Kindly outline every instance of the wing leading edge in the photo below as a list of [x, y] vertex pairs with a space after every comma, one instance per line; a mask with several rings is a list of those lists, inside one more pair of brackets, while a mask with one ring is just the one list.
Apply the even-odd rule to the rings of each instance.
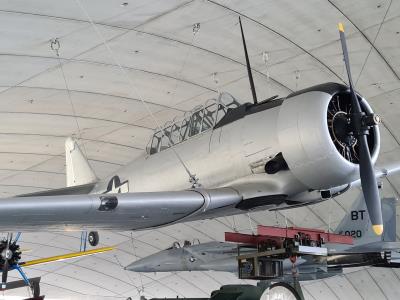
[[22, 231], [43, 230], [48, 231], [75, 230], [79, 231], [90, 228], [112, 230], [135, 230], [162, 226], [178, 222], [210, 217], [219, 212], [225, 213], [228, 209], [233, 209], [242, 199], [239, 193], [231, 188], [221, 188], [217, 189], [201, 189], [171, 192], [126, 193], [116, 194], [96, 194], [74, 195], [39, 196], [7, 198], [0, 199], [0, 230], [5, 231]]

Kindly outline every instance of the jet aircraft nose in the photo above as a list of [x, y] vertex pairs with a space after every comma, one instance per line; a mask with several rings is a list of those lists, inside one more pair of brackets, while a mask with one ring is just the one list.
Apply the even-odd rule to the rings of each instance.
[[142, 258], [130, 264], [123, 269], [136, 272], [151, 272], [156, 271], [151, 261], [145, 258]]
[[165, 250], [143, 258], [139, 259], [125, 267], [126, 270], [137, 272], [161, 272], [176, 271], [181, 270], [185, 267], [182, 264], [182, 256], [184, 253], [182, 248], [177, 249], [171, 249]]

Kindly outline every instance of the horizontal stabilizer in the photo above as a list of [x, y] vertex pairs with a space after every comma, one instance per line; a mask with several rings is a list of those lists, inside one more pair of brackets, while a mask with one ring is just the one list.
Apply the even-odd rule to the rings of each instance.
[[96, 183], [90, 183], [88, 184], [80, 185], [57, 189], [54, 189], [42, 191], [26, 194], [19, 195], [16, 197], [29, 197], [48, 196], [67, 195], [71, 195], [88, 194], [92, 191]]

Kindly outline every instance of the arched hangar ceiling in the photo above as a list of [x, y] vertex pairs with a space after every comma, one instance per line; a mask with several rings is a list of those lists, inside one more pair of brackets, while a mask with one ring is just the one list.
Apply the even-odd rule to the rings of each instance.
[[[228, 91], [243, 103], [251, 99], [237, 19], [239, 14], [242, 18], [259, 98], [265, 98], [277, 94], [284, 96], [293, 91], [327, 81], [346, 82], [336, 25], [339, 20], [346, 25], [352, 68], [358, 90], [383, 117], [381, 162], [399, 161], [400, 53], [400, 0], [362, 1], [327, 0], [289, 1], [255, 0], [250, 1], [230, 0], [125, 0], [67, 0], [1, 0], [0, 9], [0, 196], [7, 196], [65, 186], [63, 147], [65, 138], [74, 135], [78, 137], [98, 177], [106, 176], [142, 153], [155, 126], [141, 100], [145, 101], [161, 124], [216, 96], [217, 91]], [[119, 250], [111, 254], [44, 266], [28, 270], [30, 276], [42, 275], [42, 290], [52, 299], [124, 299], [129, 296], [205, 296], [223, 284], [240, 282], [232, 274], [205, 272], [142, 275], [124, 271], [120, 266], [167, 247], [175, 240], [199, 238], [203, 242], [223, 238], [223, 232], [235, 227], [248, 231], [251, 227], [246, 216], [172, 226], [158, 230], [130, 233], [101, 233], [101, 242], [105, 245], [119, 244]], [[361, 269], [352, 270], [343, 276], [304, 284], [306, 299], [399, 299], [399, 272], [394, 269]], [[279, 214], [260, 212], [251, 216], [253, 223], [274, 224], [284, 222], [284, 216], [295, 225], [323, 228], [336, 225], [355, 197], [355, 192], [341, 199]], [[23, 246], [32, 250], [24, 257], [40, 257], [79, 249], [79, 233], [29, 233], [22, 236]], [[384, 184], [384, 196], [398, 196], [400, 177], [394, 176]], [[59, 59], [50, 46], [50, 39], [59, 39]], [[192, 30], [195, 23], [200, 23], [200, 30]], [[24, 295], [20, 290], [6, 295]]]

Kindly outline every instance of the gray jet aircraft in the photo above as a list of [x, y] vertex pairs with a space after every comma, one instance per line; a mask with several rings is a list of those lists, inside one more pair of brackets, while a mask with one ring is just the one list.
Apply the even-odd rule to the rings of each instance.
[[[335, 232], [339, 234], [349, 235], [354, 238], [354, 245], [336, 244], [325, 244], [328, 250], [328, 256], [326, 261], [320, 261], [314, 257], [298, 257], [295, 263], [296, 272], [299, 280], [311, 280], [329, 277], [342, 273], [344, 268], [364, 266], [385, 267], [400, 267], [400, 243], [396, 241], [396, 200], [392, 198], [383, 199], [382, 204], [385, 231], [382, 236], [377, 236], [371, 231], [369, 215], [366, 210], [365, 204], [362, 194], [354, 203], [350, 212], [342, 219]], [[176, 242], [172, 247], [136, 261], [126, 267], [127, 270], [138, 272], [164, 272], [187, 271], [204, 271], [209, 270], [231, 272], [238, 272], [237, 253], [237, 244], [224, 242], [206, 242], [208, 243], [191, 245], [187, 243], [181, 247]], [[293, 265], [290, 259], [283, 260], [284, 280], [291, 281], [292, 277]]]

